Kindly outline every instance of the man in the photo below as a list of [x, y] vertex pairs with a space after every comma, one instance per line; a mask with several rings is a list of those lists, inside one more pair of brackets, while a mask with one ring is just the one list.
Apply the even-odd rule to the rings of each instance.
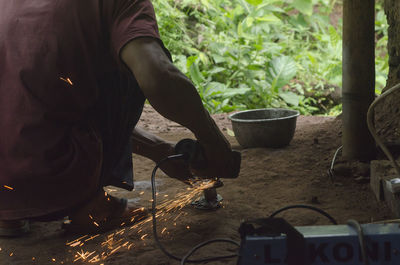
[[[91, 0], [22, 0], [18, 1], [0, 0], [0, 221], [0, 235], [18, 235], [27, 231], [28, 220], [48, 220], [68, 216], [74, 229], [93, 229], [93, 222], [100, 223], [102, 228], [111, 228], [122, 220], [130, 220], [144, 215], [138, 209], [127, 206], [126, 201], [105, 194], [102, 187], [106, 185], [112, 185], [131, 190], [133, 186], [131, 158], [132, 151], [157, 161], [173, 152], [173, 144], [149, 134], [138, 128], [133, 130], [140, 116], [145, 98], [162, 115], [188, 128], [193, 132], [203, 148], [208, 162], [208, 167], [195, 173], [201, 176], [229, 177], [234, 167], [238, 167], [229, 144], [203, 106], [194, 86], [170, 61], [170, 56], [159, 37], [154, 11], [149, 0], [117, 0], [113, 1]], [[169, 176], [184, 179], [190, 176], [191, 172], [183, 163], [170, 162], [162, 168]]]

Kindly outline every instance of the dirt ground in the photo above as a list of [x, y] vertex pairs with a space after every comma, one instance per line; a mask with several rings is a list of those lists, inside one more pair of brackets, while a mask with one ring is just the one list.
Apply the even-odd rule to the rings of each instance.
[[[262, 148], [242, 149], [233, 137], [226, 134], [233, 147], [242, 152], [242, 166], [239, 178], [232, 180], [224, 180], [224, 187], [217, 190], [224, 199], [222, 208], [211, 212], [195, 209], [189, 205], [179, 210], [164, 215], [159, 221], [159, 233], [166, 249], [181, 257], [195, 245], [205, 240], [222, 237], [240, 241], [238, 230], [240, 224], [243, 220], [269, 216], [274, 211], [289, 204], [306, 204], [320, 207], [342, 223], [351, 218], [363, 223], [391, 218], [391, 214], [386, 206], [375, 200], [368, 183], [368, 166], [358, 163], [349, 168], [342, 165], [339, 157], [337, 174], [333, 183], [326, 174], [336, 149], [341, 145], [341, 121], [334, 117], [300, 116], [297, 121], [297, 127], [295, 135], [289, 146], [279, 149]], [[93, 239], [85, 235], [81, 240], [73, 241], [80, 237], [64, 235], [60, 221], [48, 223], [32, 223], [32, 231], [26, 238], [10, 239], [0, 239], [0, 265], [57, 264], [82, 264], [86, 263], [124, 265], [131, 264], [174, 265], [180, 263], [165, 256], [154, 243], [149, 222], [137, 227], [121, 229], [97, 236]], [[106, 190], [113, 195], [126, 197], [140, 205], [150, 208], [151, 202], [150, 175], [155, 163], [135, 155], [134, 160], [136, 188], [132, 193], [110, 187]], [[147, 105], [139, 125], [166, 139], [177, 141], [191, 136], [190, 132], [181, 127], [162, 118]], [[158, 195], [159, 201], [168, 200], [174, 201], [175, 194], [188, 193], [186, 185], [167, 177], [161, 172], [157, 175]], [[307, 210], [291, 210], [281, 215], [294, 225], [326, 225], [330, 222], [324, 217]], [[219, 243], [201, 250], [195, 257], [202, 257], [235, 252], [236, 246]], [[219, 114], [214, 117], [221, 129], [226, 133], [231, 126], [226, 114]], [[208, 264], [236, 264], [235, 258]]]

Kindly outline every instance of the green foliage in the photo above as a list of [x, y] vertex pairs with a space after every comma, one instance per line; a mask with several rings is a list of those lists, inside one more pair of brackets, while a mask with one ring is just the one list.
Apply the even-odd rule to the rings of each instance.
[[[335, 0], [153, 0], [158, 19], [161, 36], [166, 46], [171, 52], [175, 63], [195, 84], [206, 107], [212, 112], [227, 112], [235, 110], [268, 107], [288, 107], [299, 110], [304, 114], [329, 114], [331, 109], [341, 109], [327, 98], [318, 98], [319, 92], [329, 87], [341, 87], [341, 52], [342, 48], [341, 3]], [[387, 25], [381, 4], [377, 4], [378, 9], [376, 22], [378, 55], [377, 62], [377, 92], [384, 85], [388, 67], [385, 49], [387, 38]]]

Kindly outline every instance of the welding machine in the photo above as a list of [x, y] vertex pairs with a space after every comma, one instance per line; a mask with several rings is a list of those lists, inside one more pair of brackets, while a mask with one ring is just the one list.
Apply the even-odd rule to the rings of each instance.
[[[293, 227], [283, 219], [279, 218], [265, 218], [242, 223], [239, 230], [241, 235], [241, 244], [239, 254], [238, 265], [264, 265], [268, 264], [313, 265], [339, 264], [344, 265], [361, 265], [365, 264], [388, 265], [400, 265], [400, 224], [368, 224], [360, 225], [358, 230], [349, 225], [337, 225]], [[360, 230], [363, 237], [361, 237], [363, 242], [360, 243]]]

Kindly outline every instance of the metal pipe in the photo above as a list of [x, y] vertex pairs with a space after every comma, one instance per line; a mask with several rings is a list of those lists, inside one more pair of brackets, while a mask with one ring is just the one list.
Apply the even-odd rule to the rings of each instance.
[[342, 95], [343, 113], [342, 117], [343, 127], [342, 131], [343, 155], [346, 159], [371, 160], [375, 154], [375, 147], [373, 139], [367, 128], [367, 112], [370, 105], [374, 101], [375, 89], [375, 39], [374, 30], [375, 4], [374, 0], [344, 0], [343, 5], [343, 86]]
[[212, 188], [204, 190], [204, 195], [205, 199], [209, 204], [213, 205], [218, 203], [218, 200], [216, 188]]

